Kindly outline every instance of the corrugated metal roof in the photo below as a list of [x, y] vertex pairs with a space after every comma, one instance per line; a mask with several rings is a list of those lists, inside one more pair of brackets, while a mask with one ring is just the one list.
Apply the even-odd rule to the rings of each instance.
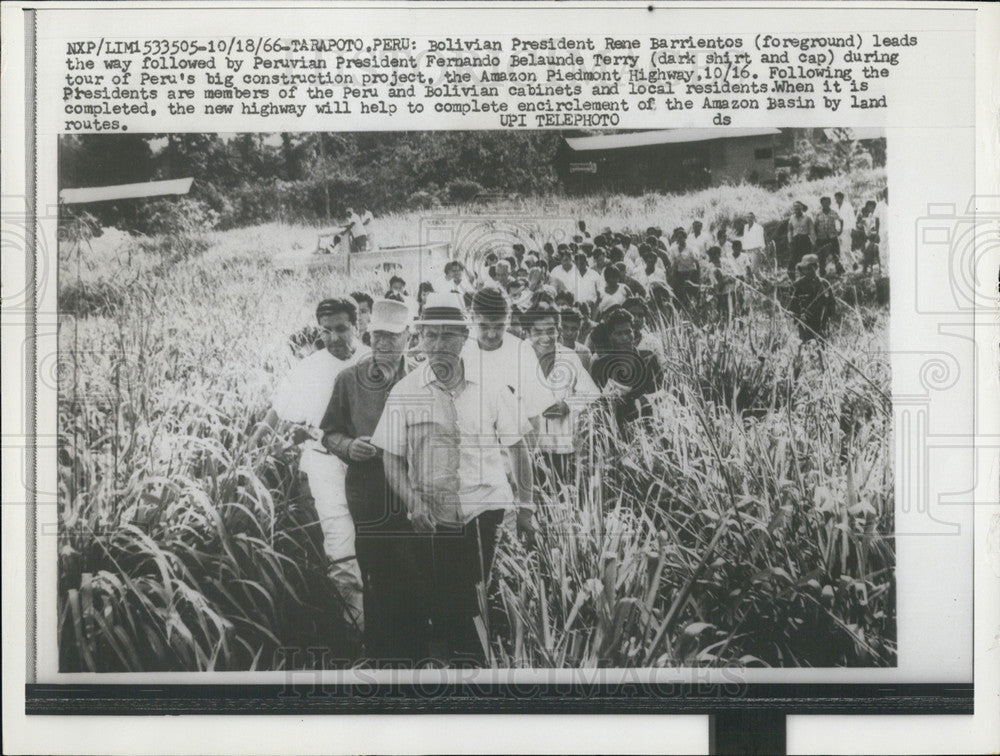
[[72, 204], [172, 195], [184, 195], [189, 192], [194, 178], [184, 178], [174, 180], [156, 181], [119, 185], [73, 189], [64, 189], [59, 194], [60, 201], [65, 204]]
[[831, 141], [860, 140], [866, 140], [884, 138], [885, 134], [884, 128], [876, 127], [866, 127], [864, 128], [852, 127], [850, 128], [832, 128], [823, 130], [824, 135]]
[[682, 128], [621, 134], [603, 135], [565, 139], [567, 144], [573, 151], [585, 151], [630, 148], [661, 144], [694, 142], [746, 137], [776, 135], [781, 132], [776, 128]]

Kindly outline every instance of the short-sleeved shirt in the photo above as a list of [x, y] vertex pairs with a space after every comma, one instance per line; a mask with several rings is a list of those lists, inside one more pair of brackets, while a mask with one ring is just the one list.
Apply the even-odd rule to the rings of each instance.
[[573, 294], [576, 301], [588, 303], [596, 302], [599, 295], [599, 290], [603, 281], [602, 277], [589, 267], [584, 273], [580, 273], [579, 269], [574, 266], [568, 272], [560, 265], [550, 272], [549, 277], [554, 282], [558, 282], [562, 289]]
[[321, 349], [306, 357], [293, 367], [279, 385], [272, 399], [272, 407], [281, 419], [288, 422], [305, 424], [318, 429], [330, 399], [337, 376], [344, 369], [370, 354], [370, 348], [359, 343], [353, 355], [346, 360], [337, 359], [327, 349]]
[[813, 236], [813, 222], [809, 214], [803, 213], [800, 219], [793, 214], [789, 219], [788, 223], [789, 235], [791, 239], [797, 236]]
[[325, 446], [349, 463], [348, 451], [351, 440], [363, 436], [371, 436], [380, 419], [388, 396], [395, 384], [402, 378], [406, 371], [405, 362], [396, 374], [390, 374], [380, 369], [369, 355], [342, 370], [335, 381], [331, 397], [320, 426], [325, 435]]
[[534, 351], [529, 343], [508, 332], [504, 336], [500, 347], [491, 351], [483, 351], [475, 340], [470, 338], [464, 347], [462, 356], [467, 365], [473, 363], [477, 373], [486, 381], [492, 382], [509, 391], [518, 401], [518, 411], [521, 418], [529, 421], [539, 415], [556, 401], [549, 392], [538, 385], [537, 377], [541, 369]]
[[652, 353], [641, 350], [636, 350], [629, 352], [613, 352], [600, 355], [594, 361], [591, 368], [591, 374], [596, 384], [603, 390], [612, 380], [625, 387], [627, 392], [615, 402], [615, 414], [620, 422], [626, 422], [649, 414], [648, 405], [640, 403], [643, 397], [656, 391], [662, 381], [662, 370]]
[[[272, 406], [279, 418], [287, 422], [302, 424], [318, 431], [333, 391], [334, 384], [341, 371], [370, 354], [370, 348], [358, 343], [354, 353], [348, 360], [341, 360], [335, 357], [326, 349], [322, 349], [302, 359], [286, 376], [279, 385], [272, 399]], [[303, 443], [300, 470], [309, 475], [319, 465], [328, 462], [324, 458], [329, 456], [319, 440], [311, 439]], [[339, 465], [335, 458], [328, 458]]]
[[487, 510], [511, 508], [515, 500], [506, 472], [503, 450], [520, 441], [532, 426], [520, 419], [515, 397], [508, 388], [485, 378], [475, 361], [463, 359], [464, 381], [459, 389], [450, 392], [441, 386], [429, 364], [423, 363], [397, 383], [390, 393], [381, 417], [371, 439], [372, 444], [407, 461], [409, 481], [414, 490], [429, 506], [437, 522], [454, 525], [465, 524]]
[[539, 449], [553, 453], [572, 453], [575, 449], [575, 426], [581, 412], [590, 404], [599, 400], [601, 393], [575, 351], [557, 343], [554, 365], [547, 377], [540, 371], [537, 378], [546, 390], [550, 391], [556, 400], [565, 401], [569, 408], [569, 414], [562, 418], [540, 418], [537, 441]]
[[815, 233], [817, 239], [831, 239], [838, 236], [837, 221], [841, 219], [839, 215], [836, 211], [832, 210], [828, 213], [824, 213], [822, 210], [816, 213], [814, 224]]

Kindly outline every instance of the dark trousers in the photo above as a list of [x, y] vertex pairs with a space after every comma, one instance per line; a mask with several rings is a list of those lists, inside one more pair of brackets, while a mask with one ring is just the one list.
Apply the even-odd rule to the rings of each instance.
[[576, 475], [576, 455], [572, 453], [558, 453], [541, 451], [541, 464], [535, 464], [535, 481], [538, 489], [546, 492], [557, 493], [562, 485], [571, 485], [575, 483]]
[[[491, 569], [504, 510], [488, 510], [462, 527], [439, 526], [430, 539], [432, 580], [430, 605], [432, 646], [437, 646], [450, 666], [484, 666], [486, 657], [475, 622], [477, 616], [481, 616], [478, 584], [482, 584], [484, 591], [489, 588], [486, 582]], [[484, 606], [485, 616], [481, 618], [484, 623], [488, 621], [488, 609]]]
[[364, 582], [365, 634], [366, 654], [380, 666], [414, 667], [427, 657], [429, 621], [427, 589], [429, 558], [426, 552], [428, 544], [414, 533], [400, 501], [386, 481], [381, 460], [349, 464], [345, 484], [348, 503], [355, 525], [355, 549]]
[[796, 266], [806, 254], [809, 254], [813, 252], [811, 238], [807, 235], [797, 235], [792, 238], [789, 253], [789, 262], [788, 269], [790, 278], [794, 280], [796, 272]]
[[832, 238], [817, 240], [815, 252], [818, 257], [820, 265], [820, 276], [825, 275], [828, 260], [832, 260], [838, 273], [843, 273], [844, 269], [840, 259], [840, 245], [838, 236]]
[[684, 308], [688, 307], [696, 303], [698, 293], [699, 275], [697, 271], [680, 271], [675, 274], [676, 288], [676, 296], [680, 306]]

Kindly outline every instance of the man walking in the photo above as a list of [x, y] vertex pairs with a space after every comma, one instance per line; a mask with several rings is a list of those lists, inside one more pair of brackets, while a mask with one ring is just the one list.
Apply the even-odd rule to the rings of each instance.
[[541, 302], [524, 314], [528, 337], [538, 359], [541, 370], [536, 378], [546, 390], [551, 391], [557, 403], [543, 412], [535, 442], [547, 463], [545, 473], [550, 488], [557, 492], [561, 484], [572, 483], [575, 478], [575, 455], [579, 450], [576, 435], [576, 425], [580, 415], [587, 405], [599, 400], [601, 394], [575, 350], [560, 343], [561, 313], [553, 306]]
[[788, 267], [788, 276], [794, 280], [797, 265], [805, 255], [811, 254], [813, 250], [813, 240], [814, 234], [812, 218], [806, 214], [807, 206], [800, 201], [795, 201], [793, 213], [790, 217], [788, 223], [789, 258]]
[[[509, 389], [483, 372], [477, 360], [465, 358], [463, 350], [470, 333], [459, 297], [452, 293], [431, 293], [417, 324], [424, 363], [397, 383], [391, 392], [370, 443], [382, 450], [386, 475], [393, 490], [403, 501], [415, 531], [430, 534], [430, 607], [433, 647], [445, 663], [485, 664], [489, 632], [482, 612], [500, 524], [505, 510], [516, 506], [518, 533], [533, 538], [533, 488], [529, 455], [524, 439], [529, 424], [519, 420], [516, 399]], [[512, 462], [515, 490], [508, 481], [503, 459], [506, 450]]]
[[842, 218], [842, 228], [839, 241], [841, 256], [846, 257], [851, 268], [856, 268], [856, 260], [853, 254], [852, 245], [852, 235], [855, 228], [856, 218], [856, 213], [850, 200], [843, 192], [837, 191], [834, 195], [834, 211]]
[[[757, 222], [754, 212], [748, 213], [741, 240], [742, 253], [746, 258], [745, 264], [750, 267], [753, 273], [771, 273], [774, 269], [774, 261], [767, 258], [766, 249], [766, 239], [763, 226]], [[723, 249], [721, 254], [726, 255], [727, 251]]]
[[380, 300], [373, 305], [370, 326], [372, 353], [341, 372], [335, 382], [332, 395], [321, 424], [324, 446], [347, 464], [345, 487], [348, 506], [355, 525], [355, 547], [364, 582], [365, 636], [367, 655], [381, 662], [396, 660], [412, 667], [426, 655], [426, 601], [421, 600], [423, 561], [401, 502], [387, 485], [380, 450], [369, 442], [391, 390], [407, 373], [404, 352], [408, 339], [409, 311], [405, 304], [392, 300]]
[[794, 283], [789, 309], [796, 318], [800, 337], [803, 344], [815, 340], [821, 343], [825, 339], [830, 321], [836, 312], [836, 300], [829, 283], [818, 274], [819, 262], [817, 255], [809, 254], [797, 266], [798, 276]]
[[472, 301], [472, 311], [476, 328], [476, 339], [465, 342], [463, 356], [467, 362], [474, 362], [477, 370], [506, 388], [515, 397], [519, 414], [522, 419], [530, 421], [536, 418], [555, 401], [550, 392], [543, 390], [535, 379], [539, 371], [538, 360], [530, 344], [507, 331], [510, 314], [510, 302], [498, 291], [491, 288], [483, 288], [476, 292]]
[[348, 299], [325, 299], [317, 305], [316, 314], [325, 347], [308, 356], [295, 366], [278, 387], [269, 410], [251, 443], [255, 446], [266, 432], [274, 429], [280, 421], [299, 425], [299, 435], [305, 438], [299, 468], [314, 502], [323, 536], [324, 551], [328, 560], [328, 575], [346, 604], [345, 617], [361, 631], [364, 627], [362, 580], [355, 553], [355, 532], [345, 493], [345, 468], [342, 461], [327, 451], [319, 441], [321, 424], [339, 373], [369, 353], [369, 349], [356, 340], [357, 310], [355, 303]]
[[819, 263], [819, 274], [822, 276], [826, 274], [827, 259], [832, 259], [838, 274], [843, 274], [844, 269], [840, 259], [840, 244], [839, 240], [843, 229], [843, 220], [836, 211], [832, 210], [830, 197], [825, 196], [820, 199], [821, 209], [815, 216], [814, 227], [816, 242], [816, 253]]

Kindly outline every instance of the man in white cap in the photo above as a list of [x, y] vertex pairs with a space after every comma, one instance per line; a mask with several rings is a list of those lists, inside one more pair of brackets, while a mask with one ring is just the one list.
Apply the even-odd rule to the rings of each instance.
[[418, 599], [424, 581], [419, 578], [423, 560], [417, 555], [413, 532], [400, 501], [386, 483], [381, 451], [370, 442], [391, 390], [408, 372], [404, 353], [409, 335], [410, 310], [403, 302], [385, 299], [374, 302], [370, 321], [371, 354], [340, 372], [334, 384], [332, 395], [321, 424], [324, 446], [347, 464], [346, 479], [347, 502], [356, 528], [355, 547], [364, 580], [365, 638], [367, 655], [379, 662], [394, 659], [420, 659], [426, 654], [427, 602]]
[[[393, 387], [370, 443], [382, 450], [387, 480], [404, 503], [415, 531], [429, 534], [431, 575], [430, 606], [433, 655], [448, 664], [460, 661], [483, 664], [487, 659], [477, 628], [489, 621], [480, 615], [479, 591], [486, 591], [500, 524], [505, 510], [516, 506], [519, 534], [534, 539], [532, 466], [524, 437], [531, 427], [519, 419], [515, 397], [508, 389], [482, 375], [478, 361], [465, 359], [462, 352], [469, 335], [468, 323], [457, 293], [430, 293], [418, 321], [419, 347], [427, 359]], [[512, 460], [515, 488], [508, 481], [504, 461], [505, 452]]]
[[294, 367], [279, 385], [272, 401], [272, 406], [251, 442], [255, 446], [266, 432], [272, 431], [281, 422], [297, 425], [295, 440], [303, 445], [299, 469], [312, 496], [323, 535], [324, 551], [328, 561], [328, 575], [345, 603], [345, 618], [363, 632], [364, 625], [362, 580], [355, 553], [355, 533], [345, 494], [345, 467], [342, 461], [327, 451], [319, 441], [321, 423], [339, 373], [369, 353], [369, 349], [357, 340], [357, 307], [353, 299], [325, 299], [317, 306], [316, 315], [325, 347], [306, 357]]

